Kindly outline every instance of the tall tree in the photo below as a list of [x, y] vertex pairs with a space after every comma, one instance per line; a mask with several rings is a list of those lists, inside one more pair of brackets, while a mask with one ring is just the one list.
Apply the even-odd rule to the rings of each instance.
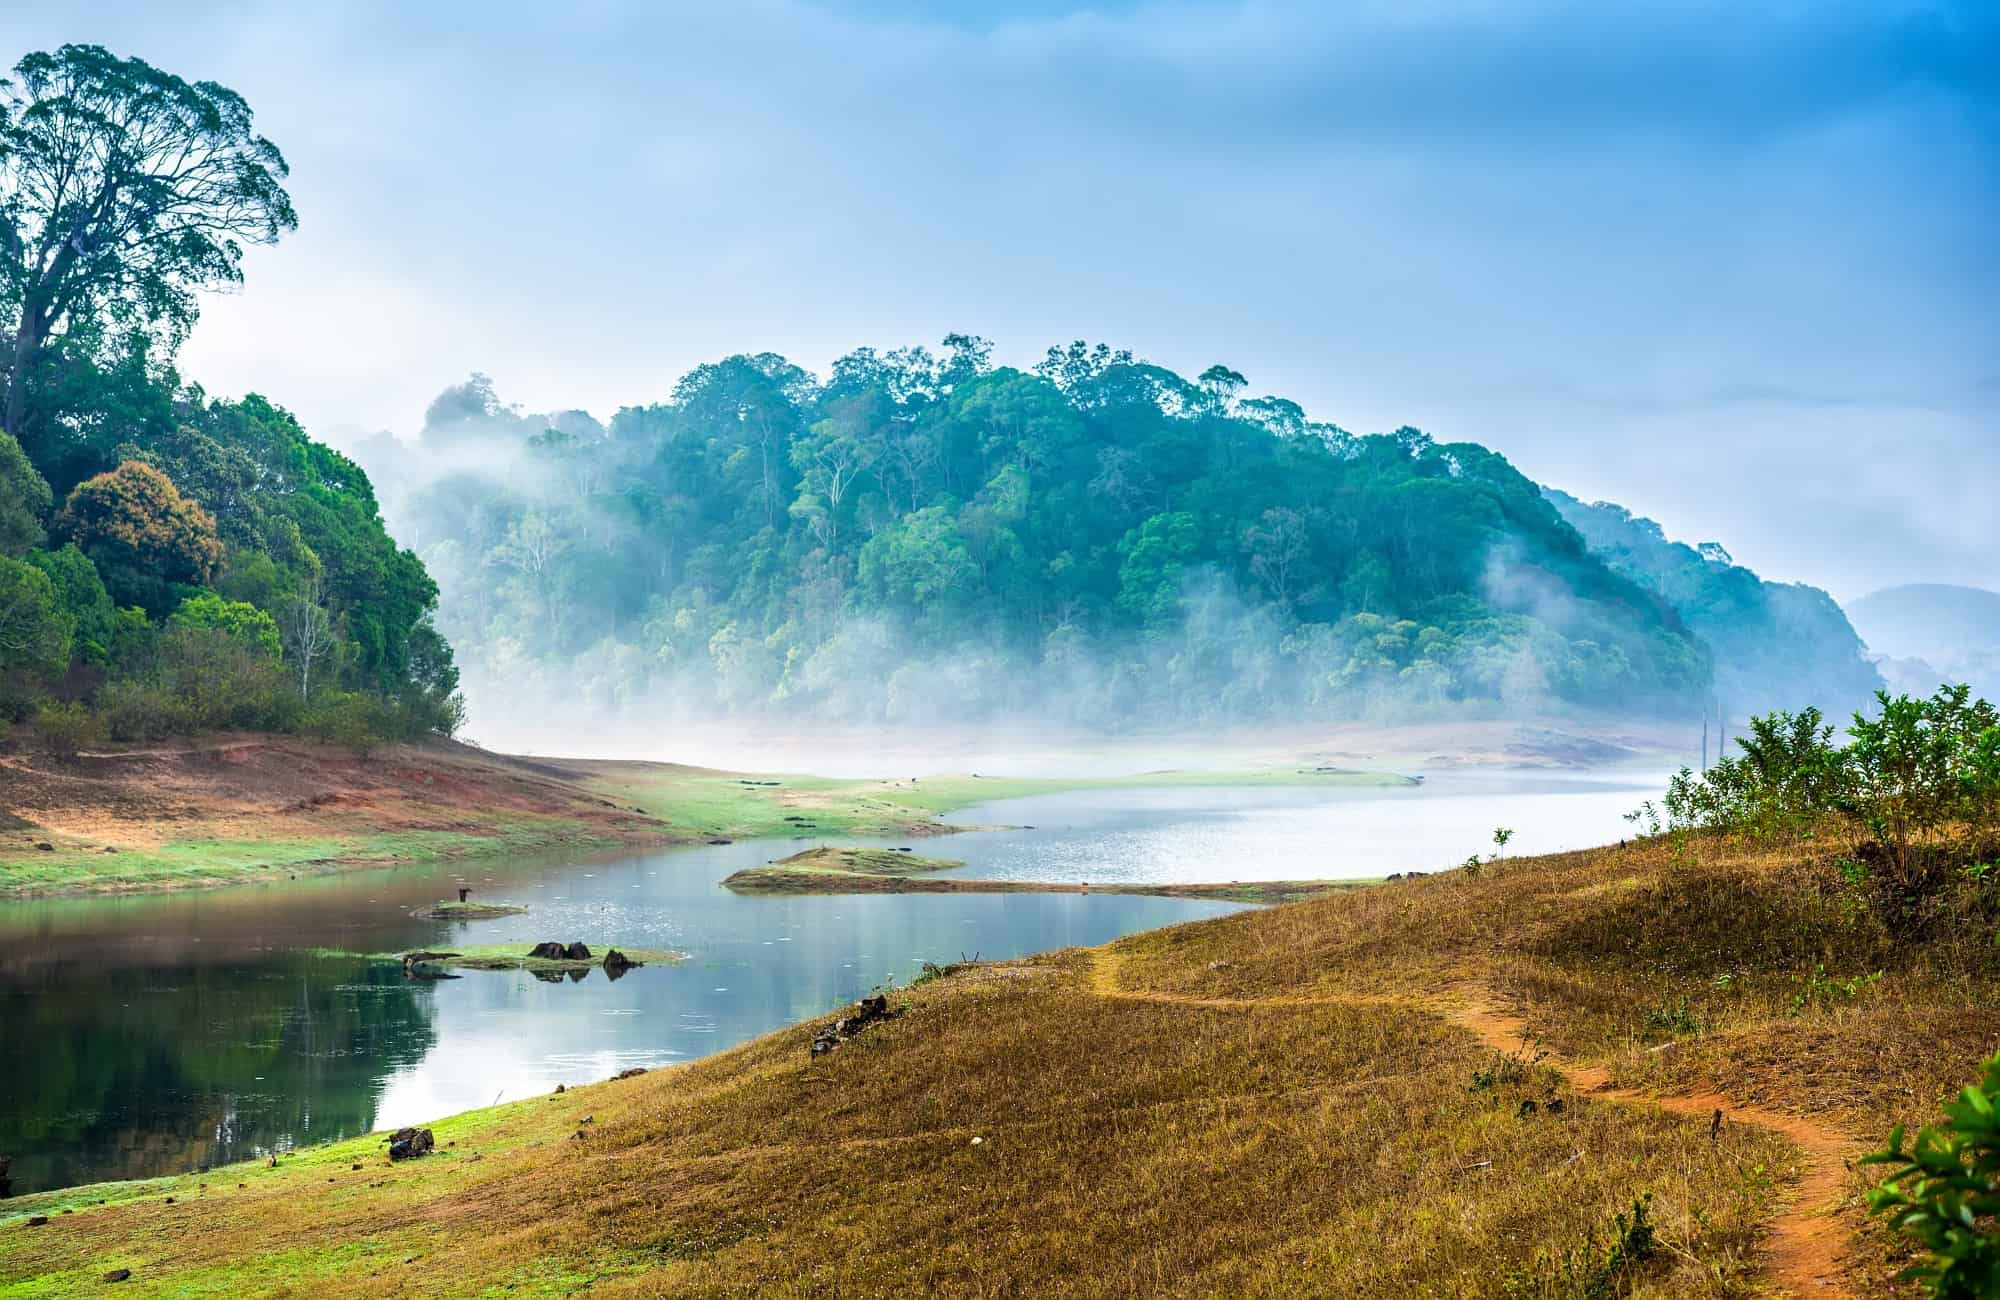
[[44, 538], [43, 521], [52, 505], [51, 489], [22, 450], [18, 442], [4, 431], [0, 431], [0, 556], [18, 557], [41, 543]]
[[211, 81], [190, 83], [135, 58], [122, 59], [95, 45], [65, 45], [53, 53], [36, 52], [20, 60], [0, 106], [0, 308], [13, 343], [3, 358], [5, 395], [0, 424], [18, 434], [26, 414], [34, 364], [50, 339], [78, 321], [162, 331], [170, 352], [198, 316], [196, 292], [240, 283], [242, 246], [272, 243], [298, 223], [283, 181], [288, 169], [277, 147], [252, 131], [252, 114], [240, 95]]
[[224, 553], [214, 520], [199, 504], [183, 496], [165, 473], [143, 462], [127, 461], [116, 469], [77, 485], [57, 520], [59, 530], [99, 563], [131, 567], [170, 583], [205, 583], [212, 579]]
[[56, 594], [47, 575], [32, 565], [0, 555], [0, 675], [19, 671], [34, 676], [55, 676], [69, 663], [73, 623], [58, 607]]

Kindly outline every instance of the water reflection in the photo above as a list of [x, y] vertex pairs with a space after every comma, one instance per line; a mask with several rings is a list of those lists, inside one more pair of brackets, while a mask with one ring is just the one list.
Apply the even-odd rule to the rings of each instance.
[[[183, 1171], [295, 1144], [349, 1136], [716, 1051], [914, 976], [924, 960], [1017, 956], [1236, 910], [1232, 904], [1096, 895], [734, 896], [718, 886], [723, 876], [820, 841], [767, 840], [657, 852], [598, 862], [523, 860], [467, 868], [474, 899], [527, 903], [530, 914], [476, 923], [430, 922], [412, 914], [451, 894], [458, 878], [445, 868], [345, 875], [183, 895], [37, 900], [0, 906], [0, 1042], [12, 1068], [0, 1073], [0, 1153], [14, 1155], [14, 1190]], [[1037, 830], [966, 834], [926, 847], [967, 861], [971, 874], [1098, 881], [1360, 876], [1444, 866], [1485, 845], [1495, 824], [1517, 828], [1517, 852], [1601, 842], [1623, 832], [1618, 817], [1655, 784], [1439, 777], [1417, 790], [1133, 789], [1055, 796], [967, 810], [959, 821], [1035, 825]], [[520, 972], [476, 972], [437, 984], [405, 982], [399, 968], [340, 955], [546, 939], [687, 951], [686, 963], [547, 983]]]
[[[411, 914], [450, 894], [454, 878], [441, 869], [350, 875], [177, 896], [36, 900], [0, 908], [0, 1022], [14, 1069], [0, 1076], [0, 1152], [14, 1155], [14, 1191], [185, 1171], [296, 1144], [339, 1138], [609, 1076], [625, 1068], [685, 1061], [851, 1001], [886, 981], [910, 979], [925, 960], [1014, 956], [1233, 910], [1230, 905], [1096, 896], [736, 897], [717, 884], [729, 872], [797, 849], [789, 840], [657, 852], [605, 862], [477, 864], [470, 879], [476, 897], [527, 902], [530, 914], [476, 923], [432, 922]], [[547, 939], [687, 951], [686, 963], [547, 983], [521, 972], [475, 972], [441, 983], [405, 982], [399, 967], [340, 955]]]
[[1509, 854], [1538, 854], [1605, 844], [1631, 833], [1622, 816], [1665, 786], [1665, 777], [1476, 772], [1433, 774], [1420, 786], [1334, 789], [1293, 787], [1139, 788], [1070, 792], [968, 807], [945, 819], [963, 825], [1007, 824], [1031, 827], [956, 838], [938, 851], [967, 861], [970, 873], [998, 878], [1110, 883], [1375, 877], [1401, 871], [1445, 869], [1492, 849], [1491, 835], [1498, 826], [1515, 829]]
[[83, 952], [64, 952], [45, 962], [22, 961], [17, 941], [0, 985], [9, 1067], [0, 1074], [0, 1151], [13, 1153], [16, 1192], [111, 1177], [138, 1177], [223, 1163], [276, 1147], [368, 1130], [377, 1083], [386, 1072], [417, 1063], [434, 1044], [428, 991], [405, 983], [397, 970], [360, 961], [280, 951], [255, 960], [161, 964], [90, 961]]

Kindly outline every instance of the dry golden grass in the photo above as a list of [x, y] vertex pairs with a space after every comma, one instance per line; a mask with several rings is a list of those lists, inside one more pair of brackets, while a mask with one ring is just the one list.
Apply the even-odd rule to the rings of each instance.
[[[894, 996], [906, 1010], [815, 1061], [801, 1025], [692, 1066], [463, 1116], [437, 1127], [441, 1154], [392, 1168], [368, 1140], [299, 1154], [281, 1166], [27, 1198], [8, 1213], [54, 1213], [46, 1227], [0, 1222], [0, 1294], [65, 1295], [122, 1266], [136, 1294], [482, 1295], [1270, 1295], [1507, 1297], [1557, 1295], [1558, 1261], [1597, 1259], [1614, 1215], [1649, 1194], [1662, 1248], [1612, 1292], [1641, 1298], [1767, 1295], [1763, 1236], [1778, 1216], [1801, 1227], [1789, 1190], [1812, 1161], [1788, 1138], [1749, 1121], [1723, 1125], [1587, 1088], [1596, 1079], [1801, 1116], [1863, 1148], [1899, 1119], [1923, 1119], [2000, 1039], [1990, 958], [1955, 931], [1898, 955], [1790, 855], [1710, 843], [1677, 855], [1651, 844], [1500, 864], [1475, 879], [1444, 875], [1132, 937], [1108, 949], [963, 970]], [[1558, 1055], [1475, 1087], [1496, 1060], [1466, 1008], [1509, 1004]], [[1843, 1247], [1848, 1295], [1885, 1295], [1886, 1245], [1849, 1210], [1823, 1227]], [[1820, 985], [1884, 971], [1849, 997]]]

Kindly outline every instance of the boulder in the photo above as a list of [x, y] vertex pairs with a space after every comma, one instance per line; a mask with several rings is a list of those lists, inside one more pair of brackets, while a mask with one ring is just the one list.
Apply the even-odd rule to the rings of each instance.
[[421, 1157], [434, 1149], [434, 1139], [431, 1130], [406, 1127], [393, 1133], [388, 1153], [392, 1161]]

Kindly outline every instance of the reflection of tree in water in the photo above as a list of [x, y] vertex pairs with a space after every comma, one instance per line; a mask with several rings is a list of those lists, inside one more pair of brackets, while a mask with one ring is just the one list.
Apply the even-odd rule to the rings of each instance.
[[435, 1041], [429, 994], [405, 982], [394, 966], [291, 952], [254, 965], [240, 960], [209, 966], [93, 968], [86, 959], [8, 973], [0, 986], [9, 1062], [0, 1075], [0, 1153], [13, 1154], [15, 1193], [102, 1179], [154, 1176], [243, 1159], [273, 1148], [354, 1135], [369, 1130], [384, 1077], [421, 1059]]

